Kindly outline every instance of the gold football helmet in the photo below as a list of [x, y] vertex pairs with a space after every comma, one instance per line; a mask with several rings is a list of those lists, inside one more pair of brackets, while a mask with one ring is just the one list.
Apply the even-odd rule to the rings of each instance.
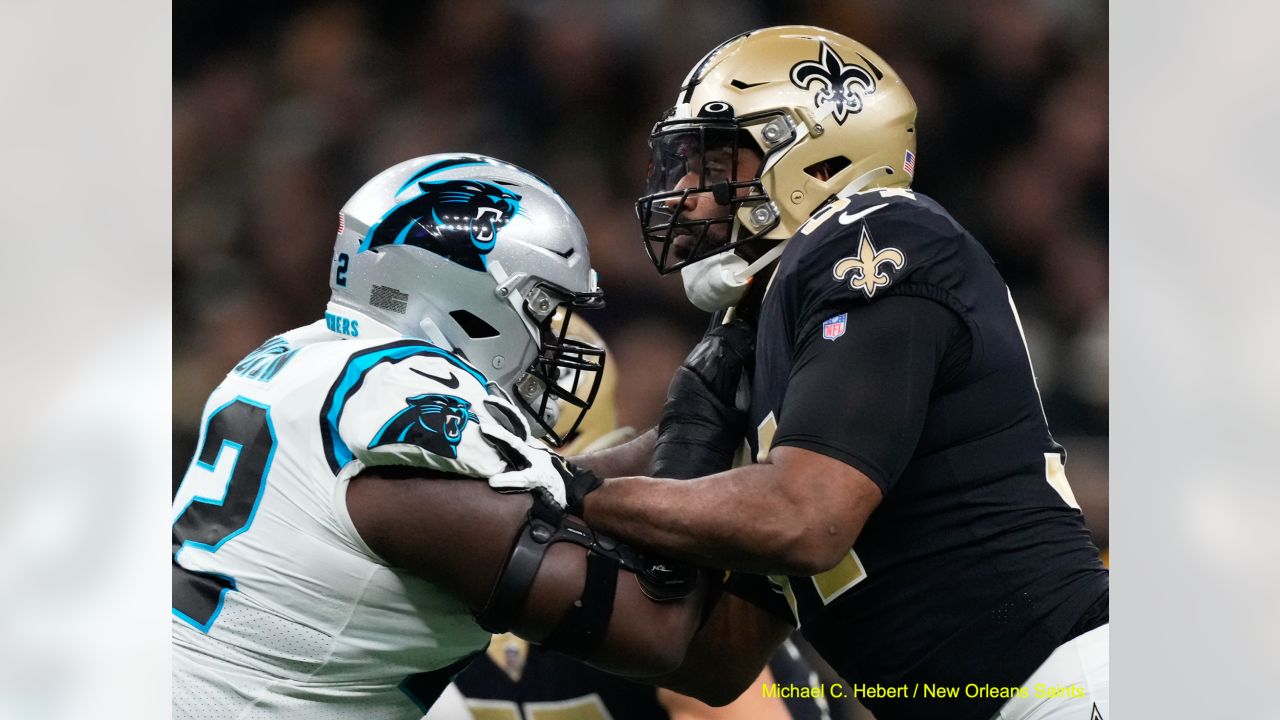
[[[662, 274], [709, 256], [758, 239], [783, 240], [795, 234], [813, 212], [839, 191], [859, 179], [864, 187], [909, 187], [914, 171], [916, 103], [899, 77], [881, 57], [859, 42], [832, 31], [810, 26], [781, 26], [744, 33], [721, 44], [700, 60], [685, 79], [674, 107], [653, 127], [647, 193], [636, 205], [650, 257]], [[709, 195], [724, 210], [711, 219], [690, 211], [690, 198], [700, 193]], [[740, 173], [739, 149], [754, 149], [762, 159], [756, 172]]]

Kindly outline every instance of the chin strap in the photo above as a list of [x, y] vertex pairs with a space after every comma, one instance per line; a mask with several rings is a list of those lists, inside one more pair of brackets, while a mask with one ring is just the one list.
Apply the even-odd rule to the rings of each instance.
[[873, 168], [849, 183], [835, 195], [840, 198], [845, 198], [862, 191], [865, 188], [880, 175], [891, 174], [893, 169], [889, 166], [885, 165]]
[[760, 256], [760, 257], [737, 273], [735, 279], [739, 282], [744, 282], [766, 267], [779, 257], [790, 242], [790, 237], [780, 242]]

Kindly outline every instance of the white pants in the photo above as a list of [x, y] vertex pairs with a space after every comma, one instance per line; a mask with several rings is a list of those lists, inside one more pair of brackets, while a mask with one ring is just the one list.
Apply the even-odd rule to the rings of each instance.
[[1088, 632], [1058, 647], [1046, 660], [1021, 686], [1028, 696], [1011, 698], [991, 720], [1109, 720], [1109, 624]]

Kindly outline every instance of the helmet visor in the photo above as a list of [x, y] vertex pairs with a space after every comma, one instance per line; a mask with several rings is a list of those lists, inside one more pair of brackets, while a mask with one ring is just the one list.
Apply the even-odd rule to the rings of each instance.
[[768, 201], [760, 182], [760, 154], [750, 136], [735, 119], [664, 121], [657, 124], [650, 138], [650, 153], [645, 194], [636, 205], [648, 254], [660, 273], [666, 274], [687, 264], [759, 237], [772, 227], [741, 237], [735, 237], [735, 217], [740, 207]]

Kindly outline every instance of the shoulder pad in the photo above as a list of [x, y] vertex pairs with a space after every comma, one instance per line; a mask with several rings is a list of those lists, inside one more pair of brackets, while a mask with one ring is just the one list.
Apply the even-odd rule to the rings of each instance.
[[503, 427], [512, 421], [508, 413], [499, 421], [493, 417], [492, 403], [502, 401], [490, 395], [485, 377], [457, 356], [419, 341], [400, 341], [353, 352], [332, 386], [321, 411], [321, 428], [326, 456], [335, 475], [350, 476], [372, 465], [410, 465], [475, 477], [487, 477], [509, 469], [506, 462], [483, 437], [478, 426], [489, 422]]
[[789, 292], [804, 296], [844, 297], [851, 301], [870, 302], [909, 282], [930, 282], [938, 267], [954, 254], [956, 241], [966, 233], [938, 204], [927, 197], [906, 189], [884, 189], [867, 191], [836, 199], [816, 213], [797, 234], [784, 254], [778, 270], [778, 278]]

